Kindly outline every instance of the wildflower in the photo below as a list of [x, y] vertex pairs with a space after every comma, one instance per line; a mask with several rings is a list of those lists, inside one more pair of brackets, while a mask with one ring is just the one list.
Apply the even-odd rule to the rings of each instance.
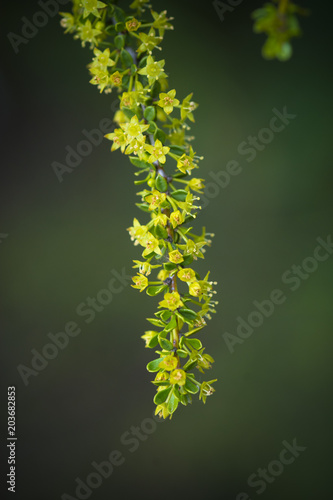
[[90, 42], [93, 45], [97, 45], [97, 42], [96, 37], [102, 33], [100, 30], [96, 29], [93, 28], [89, 19], [85, 22], [85, 24], [84, 25], [80, 25], [77, 30], [78, 31], [78, 35], [82, 41], [82, 46], [84, 47], [86, 42]]
[[108, 6], [106, 4], [100, 1], [96, 0], [81, 0], [81, 5], [84, 9], [83, 14], [83, 18], [85, 18], [91, 14], [92, 14], [97, 17], [100, 17], [100, 12], [97, 10]]
[[195, 272], [190, 268], [185, 268], [178, 271], [177, 275], [181, 281], [183, 281], [189, 283], [195, 280]]
[[118, 71], [117, 71], [112, 74], [111, 73], [110, 80], [110, 84], [114, 86], [119, 87], [122, 85], [122, 76], [120, 72]]
[[182, 386], [185, 384], [186, 380], [186, 373], [184, 370], [180, 369], [176, 369], [172, 371], [170, 375], [170, 383], [173, 384], [179, 384], [177, 385]]
[[138, 74], [145, 75], [147, 76], [149, 83], [149, 85], [151, 85], [157, 80], [162, 77], [166, 76], [164, 72], [163, 73], [163, 68], [165, 64], [164, 60], [156, 61], [155, 62], [153, 58], [150, 54], [147, 59], [147, 63], [146, 66], [138, 71]]
[[176, 264], [180, 264], [184, 260], [182, 254], [177, 250], [175, 250], [169, 253], [169, 258], [170, 262], [172, 262]]
[[149, 127], [149, 125], [145, 125], [142, 120], [140, 123], [138, 118], [135, 114], [131, 119], [130, 122], [126, 123], [120, 124], [121, 127], [124, 131], [127, 137], [128, 142], [134, 139], [135, 139], [139, 141], [143, 141], [144, 140], [143, 136], [143, 132], [145, 132]]
[[182, 214], [179, 210], [175, 210], [177, 211], [172, 212], [170, 216], [170, 221], [173, 227], [174, 228], [180, 225], [184, 222], [184, 218]]
[[180, 100], [176, 99], [175, 100], [176, 90], [171, 90], [167, 93], [160, 93], [159, 96], [160, 100], [156, 103], [161, 107], [162, 107], [167, 114], [169, 114], [173, 111], [173, 107], [174, 107], [179, 105], [179, 101]]
[[196, 178], [192, 178], [189, 182], [188, 185], [190, 189], [197, 192], [202, 193], [202, 189], [205, 187], [203, 183], [203, 179]]
[[145, 148], [150, 154], [150, 156], [148, 160], [149, 163], [154, 163], [152, 162], [159, 161], [163, 165], [166, 161], [166, 157], [165, 155], [169, 152], [170, 148], [162, 145], [161, 141], [157, 139], [154, 145], [146, 145]]
[[149, 210], [153, 210], [157, 208], [164, 202], [166, 198], [166, 194], [164, 193], [162, 193], [157, 190], [153, 190], [153, 191], [150, 195], [146, 196], [145, 200], [150, 204], [149, 206]]
[[151, 274], [151, 270], [157, 268], [161, 267], [161, 265], [153, 265], [151, 264], [147, 261], [142, 262], [137, 260], [133, 260], [133, 261], [136, 265], [133, 266], [133, 268], [139, 268], [139, 272], [147, 276]]
[[135, 217], [133, 220], [133, 227], [127, 228], [130, 234], [132, 242], [133, 241], [134, 241], [134, 245], [142, 244], [143, 239], [144, 239], [147, 234], [148, 230], [146, 226], [145, 225], [141, 225], [138, 220]]
[[130, 32], [137, 31], [139, 27], [140, 27], [142, 23], [138, 21], [138, 20], [133, 17], [133, 18], [127, 21], [126, 24], [126, 29]]
[[176, 309], [181, 307], [184, 305], [180, 298], [180, 296], [178, 292], [173, 292], [171, 293], [166, 293], [164, 296], [164, 300], [163, 300], [159, 302], [159, 306], [162, 307], [166, 308], [172, 311], [176, 310]]
[[153, 252], [157, 253], [157, 254], [161, 255], [162, 253], [159, 247], [159, 240], [155, 238], [152, 234], [148, 232], [146, 236], [142, 239], [141, 245], [146, 247], [142, 254], [143, 258]]
[[189, 291], [190, 295], [197, 297], [201, 295], [202, 294], [202, 290], [200, 285], [196, 280], [189, 285]]
[[171, 355], [168, 355], [160, 362], [159, 367], [168, 371], [171, 371], [175, 369], [178, 363], [177, 359], [175, 356]]
[[132, 277], [132, 279], [135, 284], [136, 285], [130, 285], [134, 288], [136, 288], [140, 290], [141, 293], [148, 285], [148, 280], [143, 274], [139, 274], [139, 275]]

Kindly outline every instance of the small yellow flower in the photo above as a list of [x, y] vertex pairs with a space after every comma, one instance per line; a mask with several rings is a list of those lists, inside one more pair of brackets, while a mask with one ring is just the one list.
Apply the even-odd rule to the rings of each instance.
[[166, 198], [166, 194], [164, 193], [162, 193], [157, 190], [153, 190], [152, 194], [148, 195], [145, 199], [150, 205], [149, 206], [149, 210], [154, 210], [160, 206], [165, 200]]
[[176, 357], [172, 355], [168, 355], [160, 362], [159, 367], [162, 369], [166, 369], [164, 370], [170, 371], [174, 370], [177, 366], [178, 362]]
[[183, 154], [179, 159], [177, 163], [177, 167], [181, 172], [185, 174], [191, 172], [191, 170], [195, 168], [196, 166], [193, 162], [191, 157], [186, 155], [187, 154]]
[[160, 302], [159, 301], [159, 306], [162, 307], [166, 308], [172, 311], [176, 310], [176, 309], [181, 307], [184, 305], [180, 298], [180, 296], [178, 292], [173, 292], [171, 293], [166, 293], [164, 296], [164, 300]]
[[166, 226], [168, 221], [168, 217], [164, 214], [158, 214], [154, 217], [153, 222], [154, 220], [154, 225], [155, 227], [158, 223], [159, 224], [164, 227]]
[[127, 123], [124, 123], [120, 125], [121, 127], [124, 131], [127, 137], [128, 142], [132, 141], [134, 139], [144, 142], [143, 132], [145, 132], [149, 127], [149, 125], [144, 125], [143, 121], [139, 122], [138, 118], [135, 114], [131, 119], [131, 121]]
[[186, 374], [184, 370], [180, 369], [175, 369], [170, 375], [170, 383], [173, 384], [178, 384], [179, 386], [183, 386], [186, 382]]
[[195, 280], [195, 272], [190, 268], [185, 268], [178, 271], [177, 275], [181, 281], [183, 281], [189, 283]]
[[179, 264], [184, 261], [182, 254], [177, 250], [175, 250], [169, 253], [169, 258], [170, 262], [172, 262], [176, 264]]
[[160, 255], [162, 254], [162, 253], [159, 247], [159, 241], [152, 234], [148, 232], [147, 234], [140, 243], [141, 244], [146, 247], [142, 254], [143, 257], [145, 257], [151, 253], [152, 252], [154, 252]]
[[184, 218], [182, 214], [179, 210], [177, 210], [173, 212], [172, 213], [170, 216], [170, 221], [173, 227], [174, 228], [180, 225], [184, 222]]
[[132, 279], [135, 284], [136, 285], [130, 285], [134, 288], [136, 288], [140, 290], [141, 293], [148, 285], [148, 280], [143, 274], [139, 274], [139, 275], [132, 277]]
[[139, 273], [143, 274], [147, 276], [151, 274], [151, 270], [157, 268], [161, 267], [161, 265], [153, 265], [151, 264], [147, 261], [142, 262], [137, 260], [133, 260], [133, 261], [136, 265], [133, 266], [133, 268], [139, 268]]
[[115, 129], [113, 133], [106, 134], [104, 137], [108, 139], [113, 141], [113, 144], [110, 151], [114, 151], [121, 147], [121, 151], [124, 152], [126, 145], [126, 138], [122, 129], [118, 128], [119, 129]]
[[[157, 139], [154, 145], [146, 145], [145, 148], [150, 154], [150, 156], [148, 160], [149, 163], [154, 163], [155, 161], [159, 161], [163, 165], [166, 161], [166, 157], [165, 155], [169, 152], [170, 148], [162, 145], [161, 141]], [[149, 127], [149, 125], [146, 126]]]
[[197, 192], [202, 193], [202, 189], [205, 187], [203, 183], [203, 179], [196, 178], [192, 178], [189, 182], [188, 185], [191, 189]]
[[156, 103], [162, 108], [163, 108], [166, 113], [169, 114], [173, 111], [173, 107], [179, 105], [179, 101], [180, 100], [176, 99], [175, 100], [176, 90], [171, 90], [167, 93], [160, 93], [159, 96], [160, 100]]
[[144, 247], [143, 241], [147, 234], [148, 230], [146, 226], [145, 225], [141, 225], [138, 220], [135, 217], [133, 220], [133, 227], [130, 227], [126, 229], [130, 232], [131, 240], [134, 241], [134, 245], [136, 245], [140, 244]]
[[192, 282], [189, 286], [189, 291], [190, 295], [197, 297], [201, 295], [202, 291], [200, 284], [196, 281], [194, 282]]
[[133, 18], [126, 22], [126, 27], [129, 32], [137, 31], [137, 29], [141, 26], [141, 22], [134, 18]]
[[118, 71], [117, 71], [110, 75], [110, 81], [111, 85], [118, 87], [120, 87], [122, 84], [122, 76], [120, 72]]

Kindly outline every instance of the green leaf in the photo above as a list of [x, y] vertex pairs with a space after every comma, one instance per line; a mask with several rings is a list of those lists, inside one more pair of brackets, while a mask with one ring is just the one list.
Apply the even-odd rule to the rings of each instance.
[[190, 309], [185, 308], [181, 308], [180, 307], [179, 312], [184, 319], [187, 320], [192, 321], [196, 319], [197, 315], [198, 314], [194, 311]]
[[172, 388], [171, 384], [170, 386], [157, 392], [157, 393], [154, 398], [154, 403], [157, 405], [164, 403], [168, 397], [170, 392]]
[[175, 385], [174, 387], [173, 394], [174, 394], [176, 398], [180, 401], [181, 399], [181, 395], [177, 387]]
[[192, 255], [183, 256], [184, 261], [183, 259], [182, 265], [185, 267], [189, 266], [193, 261], [193, 255], [191, 254]]
[[166, 356], [159, 358], [152, 361], [148, 363], [146, 367], [149, 372], [155, 372], [159, 371], [159, 365], [161, 362], [165, 357]]
[[160, 317], [163, 321], [167, 321], [171, 316], [172, 312], [168, 310], [165, 310], [161, 311]]
[[197, 365], [198, 361], [197, 359], [192, 360], [190, 359], [183, 367], [184, 370], [187, 371], [191, 369]]
[[155, 133], [154, 132], [154, 137], [155, 141], [158, 140], [159, 140], [164, 144], [166, 140], [166, 135], [161, 129], [157, 129]]
[[116, 22], [115, 28], [118, 33], [119, 33], [125, 30], [125, 24], [122, 22], [118, 22], [117, 24]]
[[156, 179], [155, 185], [157, 189], [161, 192], [163, 192], [167, 191], [168, 187], [168, 184], [166, 178], [160, 175], [158, 175]]
[[187, 406], [187, 404], [191, 404], [192, 402], [192, 396], [189, 394], [181, 394], [180, 402], [184, 405]]
[[193, 348], [197, 350], [202, 348], [202, 344], [200, 340], [196, 339], [186, 339], [185, 345], [189, 345]]
[[150, 212], [149, 207], [149, 205], [142, 203], [136, 203], [136, 206], [141, 210], [145, 212]]
[[173, 393], [172, 393], [168, 403], [167, 408], [170, 414], [174, 413], [176, 410], [178, 406], [178, 400]]
[[188, 354], [185, 350], [179, 349], [177, 351], [178, 356], [182, 358], [186, 358], [188, 355]]
[[186, 152], [186, 148], [184, 146], [174, 145], [170, 145], [170, 152], [177, 155], [181, 156]]
[[144, 112], [144, 116], [147, 121], [153, 121], [155, 118], [156, 113], [155, 108], [154, 106], [147, 106]]
[[184, 386], [189, 393], [195, 394], [199, 391], [199, 387], [187, 378], [186, 377], [186, 381]]
[[177, 264], [176, 264], [169, 262], [164, 264], [164, 269], [168, 271], [170, 271], [177, 268]]
[[154, 318], [146, 318], [147, 320], [148, 321], [155, 326], [156, 326], [164, 328], [165, 324], [161, 320]]
[[158, 225], [155, 228], [156, 237], [157, 235], [159, 238], [166, 239], [168, 236], [168, 234], [165, 228], [164, 229], [161, 225], [157, 224]]
[[188, 191], [181, 189], [177, 190], [176, 190], [171, 193], [172, 198], [176, 199], [178, 201], [184, 202], [187, 196], [188, 192]]
[[156, 335], [149, 341], [148, 346], [148, 348], [155, 348], [157, 346], [158, 342], [158, 335]]
[[114, 39], [114, 43], [117, 49], [119, 49], [119, 50], [123, 48], [125, 43], [125, 37], [122, 35], [117, 35]]
[[151, 165], [149, 163], [145, 163], [145, 162], [138, 159], [138, 158], [130, 156], [129, 158], [132, 164], [138, 168], [143, 169], [151, 168]]
[[172, 343], [168, 340], [160, 336], [159, 335], [159, 340], [158, 338], [159, 343], [163, 350], [164, 349], [170, 351], [174, 348], [173, 347]]
[[167, 285], [159, 285], [155, 286], [150, 286], [146, 289], [146, 293], [150, 296], [155, 296], [160, 293], [167, 288], [168, 288]]
[[121, 53], [121, 60], [125, 66], [131, 66], [133, 63], [133, 59], [129, 52], [125, 50], [122, 50]]
[[131, 119], [135, 114], [135, 112], [127, 108], [123, 108], [123, 111], [126, 116], [130, 121]]
[[167, 330], [167, 332], [172, 330], [176, 328], [177, 327], [177, 323], [176, 318], [177, 317], [173, 316], [169, 323], [165, 326], [166, 327], [164, 328], [166, 332]]

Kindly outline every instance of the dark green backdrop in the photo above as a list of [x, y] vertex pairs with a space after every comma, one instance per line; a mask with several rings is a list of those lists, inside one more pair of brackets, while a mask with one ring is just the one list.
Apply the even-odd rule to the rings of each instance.
[[[174, 19], [175, 30], [166, 34], [161, 57], [165, 58], [171, 86], [182, 98], [192, 91], [199, 106], [192, 131], [195, 136], [195, 150], [206, 158], [201, 164], [201, 176], [211, 183], [206, 194], [208, 201], [196, 223], [217, 234], [200, 267], [218, 281], [218, 312], [203, 333], [204, 343], [216, 360], [209, 377], [218, 379], [215, 395], [203, 405], [196, 400], [191, 407], [181, 408], [170, 421], [155, 424], [152, 420], [154, 388], [144, 366], [154, 356], [139, 337], [150, 325], [144, 320], [154, 312], [156, 301], [130, 288], [128, 279], [115, 284], [118, 291], [89, 324], [75, 311], [80, 304], [105, 289], [114, 272], [130, 275], [132, 259], [140, 258], [126, 231], [134, 216], [144, 218], [134, 205], [136, 200], [132, 165], [118, 152], [111, 154], [109, 141], [102, 141], [60, 184], [51, 166], [54, 161], [64, 163], [67, 145], [75, 149], [84, 138], [83, 131], [97, 128], [103, 118], [112, 118], [114, 95], [101, 95], [88, 82], [89, 51], [62, 31], [56, 16], [15, 54], [6, 33], [21, 34], [23, 16], [30, 20], [40, 8], [36, 2], [10, 2], [2, 16], [1, 115], [2, 161], [0, 247], [2, 297], [2, 383], [1, 404], [5, 408], [6, 386], [17, 386], [17, 499], [58, 500], [65, 492], [75, 498], [75, 478], [85, 479], [95, 470], [91, 463], [106, 461], [112, 451], [115, 463], [123, 462], [90, 495], [91, 500], [140, 497], [149, 499], [214, 498], [229, 500], [261, 497], [270, 500], [331, 498], [332, 402], [331, 396], [332, 298], [333, 255], [320, 262], [311, 259], [321, 237], [325, 241], [332, 233], [332, 86], [329, 2], [304, 2], [312, 11], [311, 17], [301, 20], [305, 36], [294, 42], [294, 57], [286, 63], [264, 61], [259, 53], [264, 37], [253, 34], [250, 12], [262, 2], [241, 2], [220, 21], [211, 1], [152, 1], [157, 11], [166, 7]], [[51, 335], [61, 332], [69, 322], [76, 322], [80, 330], [44, 369], [26, 378], [25, 386], [17, 365], [31, 366], [33, 348], [41, 352]], [[239, 317], [246, 319], [276, 288], [282, 291], [284, 301], [229, 352], [225, 332], [235, 336]], [[282, 471], [277, 461], [283, 448], [294, 441], [305, 449]], [[284, 111], [295, 116], [278, 132], [266, 132], [275, 110]], [[269, 466], [270, 474], [264, 493], [247, 483], [248, 477]], [[244, 143], [257, 134], [267, 142], [252, 161]], [[292, 266], [304, 265], [314, 271], [291, 282]], [[239, 162], [239, 173], [226, 181], [225, 171], [230, 160]], [[6, 419], [1, 420], [2, 450], [5, 457]], [[134, 439], [129, 435], [142, 425], [143, 433]], [[220, 180], [220, 186], [213, 181], [214, 173]], [[1, 483], [8, 469], [4, 464]], [[252, 314], [251, 321], [261, 318]]]

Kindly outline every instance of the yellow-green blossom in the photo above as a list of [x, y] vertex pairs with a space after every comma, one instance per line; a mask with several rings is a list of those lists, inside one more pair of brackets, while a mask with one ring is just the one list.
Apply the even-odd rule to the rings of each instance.
[[110, 80], [110, 84], [116, 87], [120, 87], [122, 84], [122, 74], [118, 71], [117, 71], [112, 74], [111, 73]]
[[163, 254], [162, 253], [159, 247], [159, 240], [154, 237], [149, 231], [146, 236], [142, 239], [140, 243], [141, 245], [146, 247], [142, 254], [143, 258], [144, 257], [148, 255], [152, 252], [154, 252], [158, 254], [159, 255]]
[[166, 157], [165, 155], [169, 152], [170, 148], [162, 145], [161, 141], [157, 139], [154, 145], [150, 145], [146, 144], [145, 148], [150, 154], [150, 156], [148, 160], [149, 163], [154, 163], [155, 161], [159, 161], [159, 163], [164, 164], [166, 161]]
[[171, 90], [167, 93], [160, 93], [159, 96], [160, 100], [156, 103], [161, 107], [162, 107], [167, 114], [169, 114], [173, 111], [173, 107], [178, 106], [179, 104], [179, 100], [175, 99], [176, 91], [175, 89]]
[[186, 382], [186, 373], [184, 370], [180, 369], [176, 369], [172, 371], [170, 375], [170, 383], [174, 385], [177, 384], [180, 386], [183, 386]]
[[153, 191], [150, 195], [146, 196], [145, 200], [150, 204], [149, 206], [149, 210], [154, 210], [160, 206], [165, 200], [166, 198], [166, 194], [162, 193], [157, 190], [153, 190]]
[[131, 119], [130, 122], [126, 123], [120, 124], [121, 127], [124, 131], [127, 137], [128, 141], [129, 142], [135, 139], [139, 141], [144, 141], [143, 132], [145, 132], [149, 127], [149, 125], [144, 124], [143, 120], [140, 123], [138, 118], [135, 114]]
[[97, 10], [108, 6], [106, 4], [100, 1], [96, 0], [81, 0], [81, 4], [80, 4], [84, 9], [83, 13], [83, 17], [85, 18], [91, 14], [92, 14], [97, 17], [100, 17], [100, 12]]
[[122, 129], [119, 128], [114, 130], [114, 132], [105, 135], [104, 137], [108, 139], [113, 141], [113, 144], [110, 151], [114, 151], [121, 147], [121, 151], [124, 152], [126, 145], [127, 142], [126, 137]]
[[177, 275], [181, 281], [183, 281], [189, 283], [195, 280], [196, 279], [195, 274], [195, 272], [190, 268], [185, 268], [178, 271]]
[[97, 29], [93, 28], [89, 19], [85, 22], [85, 24], [84, 25], [80, 25], [77, 30], [78, 31], [78, 35], [82, 41], [82, 46], [84, 47], [86, 42], [90, 42], [92, 45], [96, 45], [97, 41], [96, 37], [102, 33], [99, 29]]
[[172, 355], [168, 355], [160, 362], [159, 367], [162, 369], [166, 369], [164, 370], [170, 371], [174, 370], [177, 366], [178, 362], [176, 357]]
[[133, 261], [136, 265], [133, 266], [133, 268], [139, 268], [139, 272], [147, 276], [151, 274], [151, 270], [157, 268], [161, 267], [161, 265], [153, 265], [149, 263], [151, 262], [146, 261], [142, 262], [137, 260], [133, 260]]
[[149, 83], [149, 85], [151, 85], [157, 80], [162, 77], [166, 76], [164, 72], [163, 73], [163, 68], [165, 64], [164, 60], [156, 61], [155, 62], [153, 57], [149, 55], [147, 59], [147, 61], [146, 66], [138, 71], [138, 74], [147, 76]]
[[141, 225], [138, 220], [135, 217], [133, 220], [133, 227], [130, 227], [126, 229], [130, 232], [131, 240], [134, 241], [134, 245], [136, 245], [140, 244], [143, 246], [142, 242], [145, 237], [146, 237], [148, 230], [146, 226], [145, 225]]
[[203, 183], [203, 179], [197, 178], [193, 178], [189, 181], [188, 185], [192, 190], [200, 193], [204, 192], [201, 190], [205, 187]]
[[199, 296], [202, 294], [202, 290], [200, 285], [196, 280], [189, 285], [189, 293], [190, 295], [198, 297]]
[[168, 217], [164, 214], [160, 213], [160, 214], [155, 215], [153, 219], [154, 225], [155, 227], [158, 223], [159, 224], [164, 227], [166, 226], [168, 221]]
[[133, 32], [138, 30], [142, 23], [137, 20], [138, 19], [132, 18], [126, 22], [126, 28], [129, 32]]
[[177, 211], [172, 212], [170, 216], [170, 221], [173, 227], [174, 228], [180, 225], [184, 222], [184, 218], [182, 214], [179, 210], [175, 210]]
[[176, 309], [181, 307], [184, 305], [180, 298], [180, 296], [178, 292], [174, 292], [170, 293], [166, 293], [164, 296], [164, 300], [160, 301], [159, 304], [160, 307], [166, 308], [172, 311], [176, 310]]
[[148, 280], [143, 274], [139, 274], [139, 275], [132, 277], [132, 279], [135, 284], [136, 285], [130, 285], [134, 288], [136, 288], [140, 290], [141, 293], [148, 285]]
[[176, 264], [179, 264], [184, 261], [182, 254], [177, 250], [175, 250], [169, 253], [169, 258], [170, 262], [172, 262]]

